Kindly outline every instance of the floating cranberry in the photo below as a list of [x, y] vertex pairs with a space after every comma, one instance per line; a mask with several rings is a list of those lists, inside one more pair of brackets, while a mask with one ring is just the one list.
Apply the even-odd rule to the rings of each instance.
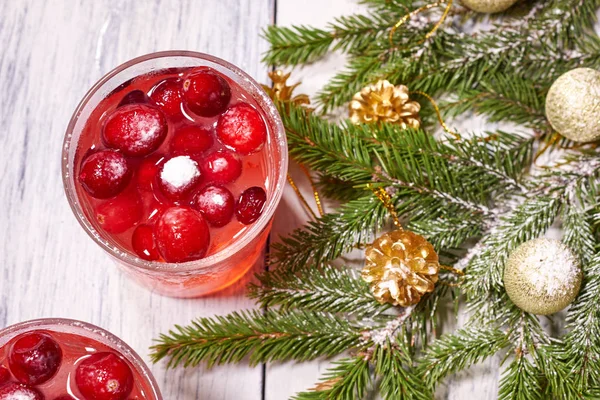
[[188, 207], [171, 207], [164, 212], [159, 218], [154, 228], [154, 237], [160, 253], [167, 262], [185, 262], [199, 259], [205, 256], [210, 242], [210, 234], [208, 225], [201, 214]]
[[155, 104], [169, 117], [173, 118], [182, 116], [181, 103], [182, 105], [182, 81], [178, 78], [169, 78], [162, 81], [155, 86], [150, 93], [150, 97]]
[[240, 103], [229, 108], [219, 119], [217, 126], [217, 136], [220, 142], [239, 153], [245, 155], [253, 153], [259, 150], [265, 141], [267, 136], [266, 126], [258, 111], [248, 104]]
[[145, 260], [152, 261], [159, 259], [159, 254], [154, 241], [153, 232], [153, 228], [149, 225], [144, 224], [137, 226], [133, 233], [132, 240], [132, 246], [137, 255], [141, 258]]
[[235, 181], [242, 174], [242, 164], [238, 156], [232, 152], [227, 150], [219, 150], [202, 159], [201, 164], [201, 169], [204, 177], [208, 182], [229, 183]]
[[248, 225], [256, 221], [262, 213], [267, 197], [266, 192], [261, 187], [252, 187], [245, 190], [241, 195], [236, 204], [235, 213], [238, 221], [246, 225]]
[[156, 150], [164, 140], [167, 135], [168, 127], [167, 121], [164, 115], [158, 108], [144, 104], [130, 104], [117, 109], [108, 117], [103, 127], [102, 134], [102, 138], [105, 144], [109, 147], [121, 150], [125, 155], [134, 156], [145, 156]]
[[131, 170], [125, 157], [119, 152], [112, 150], [103, 150], [91, 154], [84, 159], [80, 168], [79, 181], [84, 189], [93, 197], [98, 198], [107, 198], [115, 196], [119, 193], [127, 186], [132, 174]]
[[140, 90], [134, 90], [125, 95], [119, 103], [117, 107], [120, 107], [131, 104], [141, 104], [146, 103], [148, 102], [148, 98], [144, 92]]
[[100, 226], [108, 233], [122, 233], [135, 225], [142, 218], [142, 203], [137, 193], [126, 192], [120, 195], [99, 205], [96, 209], [95, 216]]
[[100, 352], [92, 355], [81, 362], [77, 367], [75, 380], [78, 388], [81, 393], [86, 400], [124, 400], [131, 392], [133, 388], [134, 378], [131, 370], [127, 363], [114, 353], [108, 352]]
[[167, 160], [161, 165], [158, 177], [158, 185], [164, 195], [171, 200], [176, 201], [190, 194], [201, 181], [201, 173], [197, 162], [192, 159], [188, 156], [176, 156]]
[[137, 184], [140, 189], [150, 191], [152, 190], [153, 184], [155, 181], [161, 164], [164, 159], [164, 156], [155, 154], [147, 157], [143, 159], [138, 168], [137, 173]]
[[37, 385], [48, 381], [57, 371], [60, 366], [62, 359], [62, 350], [56, 341], [48, 334], [41, 332], [31, 332], [18, 337], [11, 347], [8, 356], [8, 361], [9, 367], [14, 377], [21, 383], [32, 385]]
[[235, 200], [231, 192], [227, 188], [211, 185], [204, 188], [195, 194], [192, 203], [194, 208], [195, 208], [202, 213], [210, 225], [217, 227], [221, 227], [227, 225], [231, 220], [233, 216]]
[[183, 94], [184, 100], [188, 108], [194, 113], [203, 117], [213, 117], [223, 112], [227, 107], [231, 98], [231, 90], [229, 85], [226, 80], [213, 71], [209, 70], [202, 70], [189, 75], [183, 84]]
[[213, 138], [211, 128], [189, 125], [181, 128], [175, 132], [170, 144], [170, 152], [177, 155], [188, 155], [201, 154], [210, 148], [213, 143]]
[[6, 382], [10, 379], [11, 375], [8, 369], [2, 366], [0, 366], [0, 385]]
[[43, 394], [33, 387], [23, 384], [12, 382], [10, 382], [0, 386], [0, 400], [46, 400]]

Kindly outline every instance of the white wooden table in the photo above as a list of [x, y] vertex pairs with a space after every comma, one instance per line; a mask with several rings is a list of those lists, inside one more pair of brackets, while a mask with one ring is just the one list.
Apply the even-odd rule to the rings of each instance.
[[[63, 135], [72, 111], [91, 85], [112, 68], [134, 57], [159, 50], [185, 49], [211, 53], [234, 63], [262, 82], [267, 82], [267, 68], [259, 61], [268, 44], [260, 36], [261, 29], [271, 23], [325, 25], [332, 17], [350, 13], [360, 8], [351, 0], [94, 0], [0, 0], [0, 327], [39, 317], [66, 317], [87, 321], [105, 328], [122, 338], [142, 355], [147, 354], [152, 339], [177, 323], [185, 324], [195, 317], [226, 313], [233, 310], [253, 307], [253, 303], [244, 297], [244, 288], [249, 277], [223, 292], [206, 298], [190, 300], [171, 299], [155, 295], [125, 279], [102, 251], [83, 232], [72, 215], [63, 192], [60, 169], [60, 154]], [[290, 363], [251, 368], [244, 365], [169, 371], [161, 364], [152, 367], [165, 399], [242, 400], [279, 400], [312, 386], [329, 363], [323, 361], [304, 364]], [[455, 380], [437, 394], [439, 398], [460, 399], [468, 395], [475, 399], [495, 398], [498, 362], [494, 361], [481, 369]], [[302, 224], [306, 216], [294, 193], [288, 187], [276, 217], [274, 233], [279, 234]], [[304, 80], [299, 92], [314, 93], [343, 61], [333, 55], [323, 64], [298, 72], [293, 76]]]

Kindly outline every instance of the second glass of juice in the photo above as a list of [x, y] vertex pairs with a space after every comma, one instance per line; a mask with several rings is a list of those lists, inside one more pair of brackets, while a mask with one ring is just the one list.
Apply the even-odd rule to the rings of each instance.
[[161, 294], [178, 297], [196, 297], [224, 288], [243, 276], [260, 257], [270, 230], [272, 216], [281, 197], [287, 171], [287, 145], [282, 123], [275, 107], [260, 85], [238, 68], [222, 60], [200, 53], [178, 51], [157, 53], [134, 59], [109, 73], [90, 90], [75, 111], [66, 133], [63, 154], [63, 179], [68, 200], [78, 221], [95, 242], [111, 255], [131, 278]]
[[91, 324], [67, 319], [51, 318], [28, 321], [16, 324], [0, 330], [0, 400], [92, 400], [96, 399], [133, 400], [163, 400], [158, 387], [150, 371], [139, 356], [124, 342], [109, 332]]

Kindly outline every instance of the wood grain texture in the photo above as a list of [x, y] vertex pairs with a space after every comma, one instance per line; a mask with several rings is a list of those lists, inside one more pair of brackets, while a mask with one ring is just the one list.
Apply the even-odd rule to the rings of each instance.
[[[39, 317], [67, 317], [91, 322], [107, 329], [123, 339], [142, 355], [147, 354], [152, 338], [176, 324], [183, 324], [198, 316], [207, 316], [252, 307], [253, 303], [244, 297], [244, 281], [218, 295], [196, 300], [178, 300], [157, 296], [125, 279], [104, 253], [86, 236], [73, 217], [63, 193], [60, 169], [61, 146], [66, 126], [76, 105], [91, 85], [115, 66], [134, 57], [159, 50], [182, 49], [202, 51], [216, 55], [236, 64], [260, 81], [267, 81], [266, 70], [259, 60], [267, 45], [259, 36], [261, 29], [273, 19], [274, 0], [154, 0], [136, 1], [114, 0], [81, 1], [61, 0], [20, 0], [16, 1], [0, 1], [0, 146], [0, 280], [0, 327]], [[262, 370], [244, 365], [220, 367], [207, 372], [202, 368], [187, 370], [165, 371], [163, 363], [152, 367], [166, 400], [215, 400], [238, 399], [259, 400], [262, 396]]]

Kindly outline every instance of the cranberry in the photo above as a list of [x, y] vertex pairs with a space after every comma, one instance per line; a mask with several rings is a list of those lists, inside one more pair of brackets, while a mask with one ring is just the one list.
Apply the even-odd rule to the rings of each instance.
[[242, 174], [242, 164], [238, 156], [233, 153], [233, 152], [225, 150], [221, 150], [208, 155], [201, 161], [201, 168], [203, 175], [207, 181], [223, 183], [229, 183], [235, 181]]
[[142, 203], [137, 193], [132, 193], [128, 192], [120, 195], [99, 205], [96, 209], [95, 216], [100, 226], [108, 233], [122, 233], [135, 225], [142, 218]]
[[154, 241], [153, 233], [153, 229], [151, 225], [141, 224], [134, 230], [132, 238], [132, 245], [133, 249], [139, 257], [145, 260], [152, 261], [159, 259], [159, 254]]
[[31, 332], [23, 335], [17, 338], [10, 350], [8, 356], [8, 362], [10, 370], [16, 379], [22, 383], [33, 385], [37, 385], [45, 382], [52, 378], [59, 368], [62, 360], [62, 350], [56, 341], [48, 334], [41, 332]]
[[217, 126], [217, 137], [221, 143], [241, 154], [250, 154], [259, 150], [265, 141], [267, 136], [266, 126], [262, 118], [256, 109], [249, 105], [244, 103], [240, 103], [229, 108], [219, 119]]
[[137, 182], [139, 189], [151, 191], [162, 162], [164, 160], [164, 156], [160, 155], [150, 155], [142, 160], [138, 168], [137, 173]]
[[217, 227], [221, 227], [226, 225], [230, 222], [234, 212], [234, 198], [231, 192], [227, 188], [211, 185], [204, 188], [195, 194], [192, 203], [194, 207], [202, 213], [210, 225]]
[[2, 386], [0, 386], [0, 400], [46, 400], [43, 394], [33, 387], [26, 385], [13, 382], [9, 382]]
[[4, 383], [10, 379], [11, 375], [8, 369], [2, 366], [0, 366], [0, 385]]
[[55, 400], [73, 400], [73, 397], [72, 397], [68, 395], [63, 395], [54, 399]]
[[119, 103], [117, 107], [120, 107], [131, 104], [140, 104], [147, 103], [148, 99], [146, 95], [143, 91], [139, 90], [134, 90], [125, 95]]
[[248, 225], [256, 221], [261, 215], [267, 198], [266, 193], [261, 187], [252, 187], [245, 190], [241, 195], [236, 205], [235, 213], [238, 221], [246, 225]]
[[168, 127], [167, 121], [163, 113], [155, 107], [144, 104], [130, 104], [117, 109], [108, 117], [103, 127], [102, 134], [102, 138], [105, 144], [109, 147], [121, 150], [125, 155], [134, 156], [145, 156], [156, 150], [164, 140], [167, 135]]
[[226, 80], [213, 71], [209, 70], [203, 70], [190, 74], [183, 84], [183, 94], [184, 100], [188, 108], [197, 115], [204, 117], [213, 117], [223, 112], [228, 105], [231, 98], [231, 90], [229, 85]]
[[169, 199], [174, 201], [179, 200], [192, 192], [195, 187], [201, 182], [201, 173], [197, 162], [192, 159], [188, 156], [176, 156], [167, 160], [160, 168], [158, 179], [158, 185], [164, 195]]
[[181, 94], [182, 83], [179, 78], [169, 78], [162, 81], [155, 86], [150, 93], [150, 97], [155, 104], [169, 117], [178, 117], [182, 116], [181, 106], [182, 102], [182, 92]]
[[160, 253], [167, 262], [183, 262], [195, 260], [202, 258], [206, 254], [210, 240], [210, 235], [209, 228], [205, 220], [201, 214], [187, 207], [171, 207], [164, 212], [160, 217], [157, 222], [154, 229], [154, 237]]
[[175, 154], [190, 155], [203, 153], [211, 147], [213, 143], [213, 139], [211, 129], [203, 127], [190, 125], [191, 126], [185, 126], [179, 129], [174, 135], [170, 144], [170, 149], [171, 153]]
[[84, 159], [80, 168], [79, 181], [84, 189], [93, 197], [98, 198], [107, 198], [115, 196], [119, 193], [127, 186], [132, 174], [131, 170], [125, 157], [117, 151], [111, 150], [103, 150], [91, 154]]
[[131, 392], [133, 388], [134, 378], [131, 370], [127, 363], [114, 353], [108, 352], [100, 352], [92, 355], [81, 362], [77, 367], [75, 380], [78, 388], [85, 399], [90, 400], [124, 400]]

